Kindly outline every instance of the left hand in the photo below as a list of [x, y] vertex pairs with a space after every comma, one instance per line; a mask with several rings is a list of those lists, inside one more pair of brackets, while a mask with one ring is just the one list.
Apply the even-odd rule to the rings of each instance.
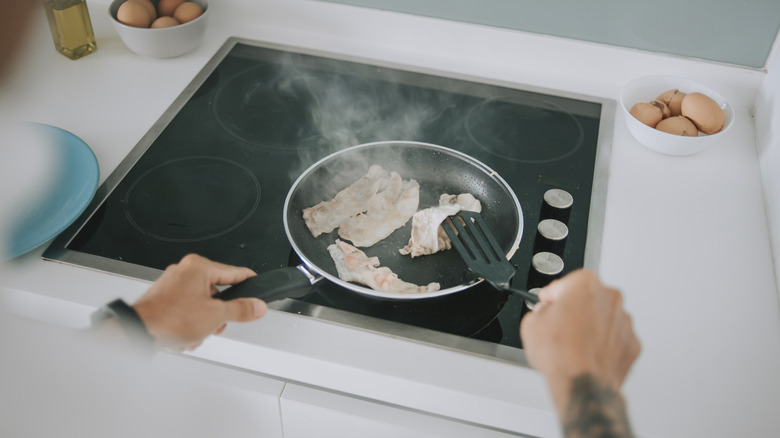
[[208, 335], [221, 333], [228, 322], [248, 322], [261, 318], [267, 311], [267, 304], [258, 298], [240, 298], [228, 301], [217, 300], [212, 297], [218, 290], [216, 286], [234, 284], [256, 275], [251, 269], [217, 263], [195, 254], [191, 254], [184, 257], [179, 263], [169, 266], [161, 276], [133, 306], [145, 325], [150, 335], [154, 337], [158, 346], [173, 349], [195, 349]]

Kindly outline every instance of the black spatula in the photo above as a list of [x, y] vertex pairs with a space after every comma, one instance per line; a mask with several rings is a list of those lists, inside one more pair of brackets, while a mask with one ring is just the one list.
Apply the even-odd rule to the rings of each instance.
[[537, 296], [524, 290], [516, 289], [510, 286], [510, 282], [515, 274], [516, 270], [506, 257], [481, 215], [470, 211], [462, 211], [455, 215], [448, 217], [442, 225], [446, 233], [451, 240], [454, 247], [466, 264], [469, 269], [480, 276], [495, 288], [519, 295], [533, 304], [538, 302]]

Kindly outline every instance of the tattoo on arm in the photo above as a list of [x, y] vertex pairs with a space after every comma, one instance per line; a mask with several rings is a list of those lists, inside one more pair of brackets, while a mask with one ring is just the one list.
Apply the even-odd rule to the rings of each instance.
[[633, 436], [627, 416], [623, 399], [619, 393], [596, 381], [591, 375], [583, 375], [574, 379], [572, 385], [571, 398], [565, 412], [563, 422], [564, 435], [568, 438], [592, 438], [596, 437], [611, 438], [629, 438]]

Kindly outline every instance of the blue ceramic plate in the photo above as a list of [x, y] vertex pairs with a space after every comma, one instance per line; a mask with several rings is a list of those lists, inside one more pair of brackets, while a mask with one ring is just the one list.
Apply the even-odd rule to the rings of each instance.
[[34, 249], [58, 235], [78, 218], [93, 198], [99, 183], [99, 167], [94, 153], [86, 143], [72, 133], [50, 125], [30, 123], [31, 127], [42, 134], [40, 137], [51, 143], [50, 148], [55, 158], [54, 174], [46, 176], [52, 180], [40, 202], [36, 202], [12, 228], [5, 258], [13, 258]]

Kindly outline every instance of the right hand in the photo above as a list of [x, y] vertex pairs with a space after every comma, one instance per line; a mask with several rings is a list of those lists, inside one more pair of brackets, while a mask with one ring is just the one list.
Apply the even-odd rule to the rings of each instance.
[[532, 366], [545, 376], [559, 411], [562, 412], [568, 400], [571, 383], [578, 376], [589, 375], [607, 387], [618, 393], [630, 368], [640, 352], [640, 343], [634, 332], [631, 318], [623, 309], [621, 292], [604, 286], [596, 274], [587, 270], [579, 270], [551, 283], [540, 291], [540, 300], [532, 311], [523, 318], [520, 329], [522, 340], [528, 359]]

